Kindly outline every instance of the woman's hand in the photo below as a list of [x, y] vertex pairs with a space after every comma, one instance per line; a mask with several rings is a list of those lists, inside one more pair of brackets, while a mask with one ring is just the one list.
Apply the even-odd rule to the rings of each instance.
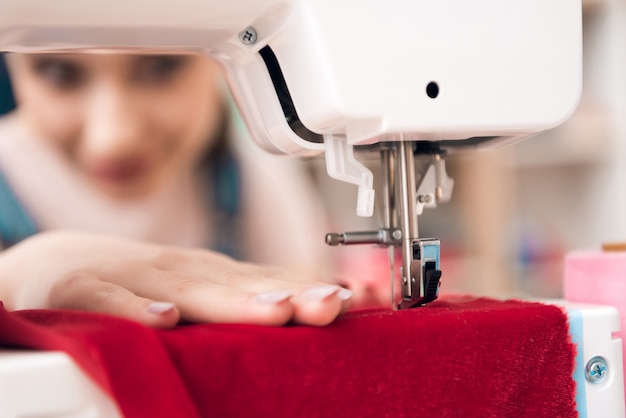
[[340, 287], [317, 281], [306, 281], [285, 271], [235, 261], [227, 256], [205, 250], [168, 247], [109, 236], [68, 232], [49, 232], [36, 235], [0, 253], [0, 298], [9, 310], [41, 308], [90, 310], [126, 317], [153, 327], [166, 328], [176, 325], [179, 321], [244, 323], [268, 325], [282, 325], [290, 322], [322, 326], [328, 324], [350, 307], [352, 296], [351, 292]]

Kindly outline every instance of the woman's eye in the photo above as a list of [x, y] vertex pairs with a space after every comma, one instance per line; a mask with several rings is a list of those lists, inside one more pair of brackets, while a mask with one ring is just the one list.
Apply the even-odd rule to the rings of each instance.
[[187, 57], [180, 55], [165, 55], [161, 56], [144, 56], [139, 59], [136, 69], [136, 80], [140, 82], [149, 83], [160, 83], [169, 81], [180, 72], [187, 62], [188, 61]]
[[65, 59], [41, 57], [36, 60], [33, 67], [36, 74], [47, 82], [60, 89], [71, 89], [76, 88], [82, 85], [86, 79], [86, 71], [78, 64]]

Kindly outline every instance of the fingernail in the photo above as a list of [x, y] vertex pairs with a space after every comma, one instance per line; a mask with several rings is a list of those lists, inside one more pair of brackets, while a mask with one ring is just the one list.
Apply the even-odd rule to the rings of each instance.
[[300, 295], [300, 299], [307, 301], [321, 301], [340, 291], [341, 287], [330, 285], [328, 286], [323, 286], [310, 289], [307, 290]]
[[352, 291], [349, 290], [344, 288], [341, 288], [337, 294], [340, 300], [345, 301], [351, 298], [352, 298], [353, 294]]
[[290, 292], [286, 291], [277, 291], [275, 292], [267, 292], [256, 294], [253, 299], [257, 303], [270, 305], [277, 304], [290, 298], [294, 295]]
[[173, 303], [169, 302], [152, 302], [146, 308], [149, 313], [157, 315], [160, 315], [173, 309], [175, 306]]

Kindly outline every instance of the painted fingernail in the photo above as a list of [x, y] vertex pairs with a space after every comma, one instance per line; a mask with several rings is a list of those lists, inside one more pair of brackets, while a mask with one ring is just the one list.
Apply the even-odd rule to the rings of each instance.
[[352, 298], [353, 294], [352, 291], [349, 290], [344, 288], [341, 288], [337, 294], [340, 300], [345, 301], [351, 298]]
[[334, 294], [338, 293], [342, 289], [337, 286], [330, 285], [328, 286], [323, 286], [310, 289], [307, 290], [300, 295], [300, 299], [307, 301], [321, 301], [329, 297]]
[[294, 295], [290, 292], [286, 291], [277, 291], [275, 292], [267, 292], [256, 294], [253, 299], [257, 303], [270, 305], [277, 304], [290, 298]]
[[146, 308], [149, 313], [157, 315], [160, 315], [169, 311], [173, 309], [175, 306], [173, 303], [169, 302], [152, 302]]

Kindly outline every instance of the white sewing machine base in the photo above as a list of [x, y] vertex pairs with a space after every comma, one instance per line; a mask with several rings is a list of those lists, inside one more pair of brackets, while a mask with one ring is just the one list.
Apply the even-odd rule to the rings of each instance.
[[69, 355], [62, 352], [48, 352], [17, 350], [0, 350], [0, 417], [5, 418], [122, 418], [118, 408], [74, 362]]

